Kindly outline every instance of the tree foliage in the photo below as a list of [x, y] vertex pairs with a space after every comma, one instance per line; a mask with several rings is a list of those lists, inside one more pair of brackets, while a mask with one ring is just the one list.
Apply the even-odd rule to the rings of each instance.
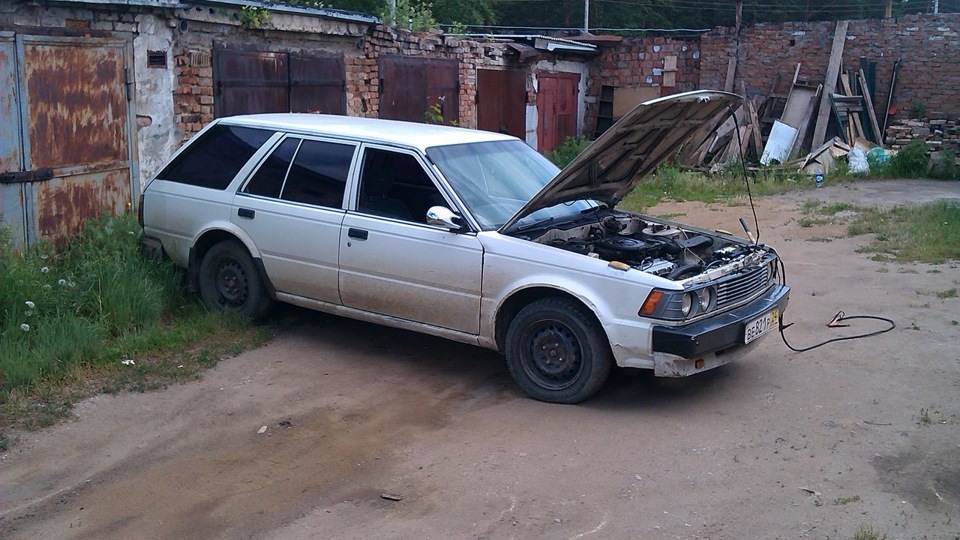
[[[403, 3], [430, 13], [441, 26], [459, 23], [479, 29], [485, 25], [500, 25], [492, 30], [506, 33], [513, 27], [524, 29], [554, 28], [575, 30], [583, 27], [585, 0], [433, 0], [429, 3], [416, 0], [397, 0], [398, 4]], [[735, 22], [735, 1], [715, 2], [708, 0], [590, 0], [590, 29], [703, 29], [718, 26], [732, 26]], [[748, 24], [767, 22], [852, 19], [884, 17], [886, 0], [835, 0], [831, 2], [816, 0], [743, 0], [743, 23]], [[391, 0], [322, 0], [326, 7], [376, 14], [384, 13]], [[893, 16], [911, 13], [932, 13], [934, 0], [893, 0]], [[939, 0], [939, 10], [944, 13], [960, 11], [960, 0]], [[310, 0], [285, 0], [290, 4]]]

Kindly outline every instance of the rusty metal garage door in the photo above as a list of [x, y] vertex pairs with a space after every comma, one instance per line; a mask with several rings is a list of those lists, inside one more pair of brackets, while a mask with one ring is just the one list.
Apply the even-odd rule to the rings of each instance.
[[104, 212], [121, 213], [131, 208], [137, 191], [132, 184], [136, 176], [136, 162], [130, 159], [134, 150], [131, 136], [132, 117], [128, 105], [131, 96], [128, 81], [131, 53], [130, 42], [121, 39], [5, 34], [0, 34], [0, 127], [0, 212], [17, 245], [30, 244], [41, 238], [58, 238], [78, 230], [84, 220]]
[[434, 106], [438, 104], [445, 124], [459, 119], [459, 61], [454, 59], [436, 59], [409, 57], [394, 55], [381, 55], [378, 62], [379, 66], [381, 98], [379, 114], [380, 118], [418, 122], [425, 122], [424, 113]]
[[345, 73], [343, 57], [313, 56], [299, 53], [244, 51], [225, 49], [214, 49], [215, 116], [220, 117], [241, 114], [279, 112], [316, 112], [330, 114], [345, 114]]
[[509, 134], [521, 139], [525, 139], [526, 125], [526, 72], [522, 70], [487, 70], [477, 70], [477, 112], [479, 129]]
[[566, 137], [573, 137], [577, 135], [578, 88], [580, 75], [575, 73], [558, 73], [540, 72], [538, 76], [538, 93], [537, 97], [538, 119], [538, 151], [547, 152], [553, 151]]

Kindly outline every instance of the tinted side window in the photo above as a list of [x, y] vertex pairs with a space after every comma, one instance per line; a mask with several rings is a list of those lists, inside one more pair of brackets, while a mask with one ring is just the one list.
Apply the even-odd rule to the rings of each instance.
[[224, 125], [220, 124], [210, 129], [198, 140], [194, 142], [158, 175], [159, 179], [216, 189], [225, 189], [244, 165], [257, 150], [273, 135], [272, 131], [259, 129]]
[[281, 190], [292, 160], [301, 140], [294, 138], [288, 138], [283, 141], [262, 164], [243, 191], [250, 194], [274, 198], [279, 198]]
[[353, 145], [304, 140], [297, 153], [284, 185], [281, 198], [286, 200], [341, 209], [348, 174], [355, 148]]

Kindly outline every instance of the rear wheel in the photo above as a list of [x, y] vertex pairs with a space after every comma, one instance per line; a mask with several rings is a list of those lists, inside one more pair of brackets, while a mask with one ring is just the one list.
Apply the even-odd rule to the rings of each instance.
[[270, 308], [271, 301], [254, 262], [244, 246], [234, 239], [214, 244], [205, 254], [200, 264], [199, 287], [202, 300], [208, 309], [238, 313], [250, 319], [255, 320], [262, 318]]
[[607, 380], [612, 364], [612, 355], [604, 332], [594, 317], [580, 303], [564, 298], [545, 298], [531, 303], [519, 312], [510, 325], [506, 338], [506, 358], [512, 377], [529, 396], [541, 401], [571, 404], [581, 402], [596, 393]]

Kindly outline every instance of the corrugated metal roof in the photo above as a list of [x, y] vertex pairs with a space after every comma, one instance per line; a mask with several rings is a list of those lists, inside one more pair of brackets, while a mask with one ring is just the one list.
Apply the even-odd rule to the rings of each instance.
[[572, 40], [535, 34], [524, 35], [510, 34], [468, 34], [468, 37], [492, 39], [499, 41], [521, 41], [530, 43], [537, 49], [552, 52], [566, 52], [593, 53], [599, 53], [598, 46], [587, 43], [580, 43]]

